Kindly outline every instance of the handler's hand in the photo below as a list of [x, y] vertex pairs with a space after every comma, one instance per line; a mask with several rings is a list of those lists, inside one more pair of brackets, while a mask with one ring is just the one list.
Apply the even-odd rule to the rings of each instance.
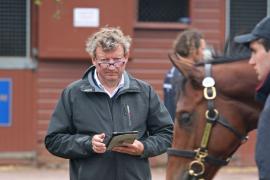
[[100, 133], [102, 134], [97, 134], [93, 136], [92, 141], [92, 148], [94, 152], [99, 153], [104, 153], [106, 150], [106, 146], [103, 142], [105, 138], [105, 133]]
[[132, 155], [141, 155], [144, 151], [144, 146], [140, 141], [136, 140], [135, 140], [133, 144], [124, 144], [124, 146], [115, 147], [111, 150], [113, 151], [120, 152], [120, 153], [124, 153]]

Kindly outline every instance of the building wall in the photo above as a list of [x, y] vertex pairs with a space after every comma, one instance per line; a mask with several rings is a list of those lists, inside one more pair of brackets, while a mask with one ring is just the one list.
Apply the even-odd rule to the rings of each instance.
[[44, 145], [44, 139], [48, 126], [51, 115], [59, 97], [63, 89], [64, 88], [73, 81], [80, 79], [83, 73], [90, 64], [86, 61], [57, 61], [53, 60], [51, 61], [45, 61], [47, 62], [42, 61], [39, 63], [39, 67], [37, 71], [37, 108], [38, 106], [37, 115], [37, 143], [38, 159], [39, 163], [44, 163], [57, 160], [58, 162], [61, 158], [56, 158], [49, 154]]
[[35, 120], [36, 108], [34, 100], [36, 100], [35, 87], [35, 78], [34, 74], [32, 70], [0, 70], [0, 79], [9, 79], [11, 82], [11, 113], [10, 124], [6, 126], [0, 126], [0, 164], [15, 162], [28, 163], [31, 161], [35, 161], [36, 155], [36, 122]]
[[135, 76], [148, 82], [153, 86], [160, 96], [163, 98], [163, 92], [162, 87], [165, 74], [169, 69], [172, 65], [168, 58], [168, 53], [171, 51], [173, 42], [178, 33], [184, 30], [180, 28], [172, 29], [153, 29], [145, 27], [135, 27], [134, 35], [134, 44], [133, 46], [134, 50], [133, 55], [133, 59], [129, 63], [127, 67], [129, 72]]
[[208, 43], [214, 47], [217, 50], [222, 52], [225, 40], [225, 6], [225, 1], [221, 0], [191, 0], [191, 6], [192, 12], [191, 16], [192, 26], [196, 28], [197, 28], [203, 32]]

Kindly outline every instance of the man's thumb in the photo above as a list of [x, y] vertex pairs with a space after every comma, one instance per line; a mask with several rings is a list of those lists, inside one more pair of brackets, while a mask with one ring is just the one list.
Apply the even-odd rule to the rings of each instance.
[[99, 138], [104, 139], [105, 137], [105, 133], [101, 133], [99, 136]]

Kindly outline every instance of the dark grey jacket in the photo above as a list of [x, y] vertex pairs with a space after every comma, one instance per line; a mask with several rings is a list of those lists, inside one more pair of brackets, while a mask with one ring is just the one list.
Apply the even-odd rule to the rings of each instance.
[[[114, 180], [150, 180], [151, 176], [148, 157], [155, 156], [165, 152], [167, 148], [171, 145], [172, 138], [173, 124], [168, 112], [151, 86], [144, 82], [136, 79], [124, 72], [125, 81], [124, 86], [112, 99], [102, 90], [97, 86], [93, 78], [94, 67], [92, 65], [85, 74], [82, 80], [77, 81], [65, 88], [62, 94], [53, 114], [45, 140], [46, 148], [54, 155], [65, 158], [70, 159], [70, 179], [75, 180], [103, 180], [107, 179]], [[140, 131], [138, 138], [144, 145], [144, 152], [142, 156], [135, 156], [109, 151], [103, 154], [97, 154], [92, 151], [91, 139], [93, 135], [104, 132], [106, 135], [105, 143], [114, 131], [129, 131], [134, 130]], [[86, 76], [91, 73], [90, 83]], [[130, 110], [130, 117], [128, 114], [128, 105]]]
[[178, 69], [173, 66], [166, 74], [164, 81], [163, 87], [164, 99], [164, 104], [167, 109], [169, 112], [173, 121], [175, 120], [176, 107], [177, 103], [177, 96], [178, 98], [180, 94], [179, 94], [181, 87], [181, 82], [182, 82], [184, 78], [182, 74]]
[[262, 112], [261, 112], [258, 124], [257, 134], [256, 149], [255, 157], [256, 159], [256, 163], [258, 167], [259, 173], [259, 179], [262, 180], [270, 180], [270, 128], [270, 73], [267, 78], [264, 82], [262, 86], [258, 89], [257, 94], [256, 96], [258, 100], [264, 103], [264, 107]]

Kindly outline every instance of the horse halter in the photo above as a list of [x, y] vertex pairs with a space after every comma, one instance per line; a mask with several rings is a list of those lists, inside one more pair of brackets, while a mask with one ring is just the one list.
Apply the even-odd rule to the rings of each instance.
[[204, 86], [203, 93], [204, 97], [207, 102], [207, 109], [205, 113], [205, 117], [207, 121], [204, 130], [200, 146], [198, 149], [192, 150], [181, 150], [170, 148], [167, 151], [168, 155], [195, 159], [190, 162], [188, 169], [189, 176], [195, 179], [204, 180], [203, 176], [205, 172], [205, 163], [208, 163], [212, 165], [219, 166], [223, 166], [227, 165], [230, 161], [231, 157], [228, 157], [226, 160], [217, 158], [208, 154], [208, 145], [213, 126], [217, 123], [221, 124], [223, 126], [233, 133], [234, 133], [237, 138], [243, 143], [247, 141], [248, 137], [243, 135], [232, 126], [224, 117], [220, 115], [218, 110], [214, 107], [214, 101], [217, 95], [215, 86], [215, 82], [211, 74], [211, 70], [212, 64], [205, 64], [205, 77], [202, 82], [203, 88]]

